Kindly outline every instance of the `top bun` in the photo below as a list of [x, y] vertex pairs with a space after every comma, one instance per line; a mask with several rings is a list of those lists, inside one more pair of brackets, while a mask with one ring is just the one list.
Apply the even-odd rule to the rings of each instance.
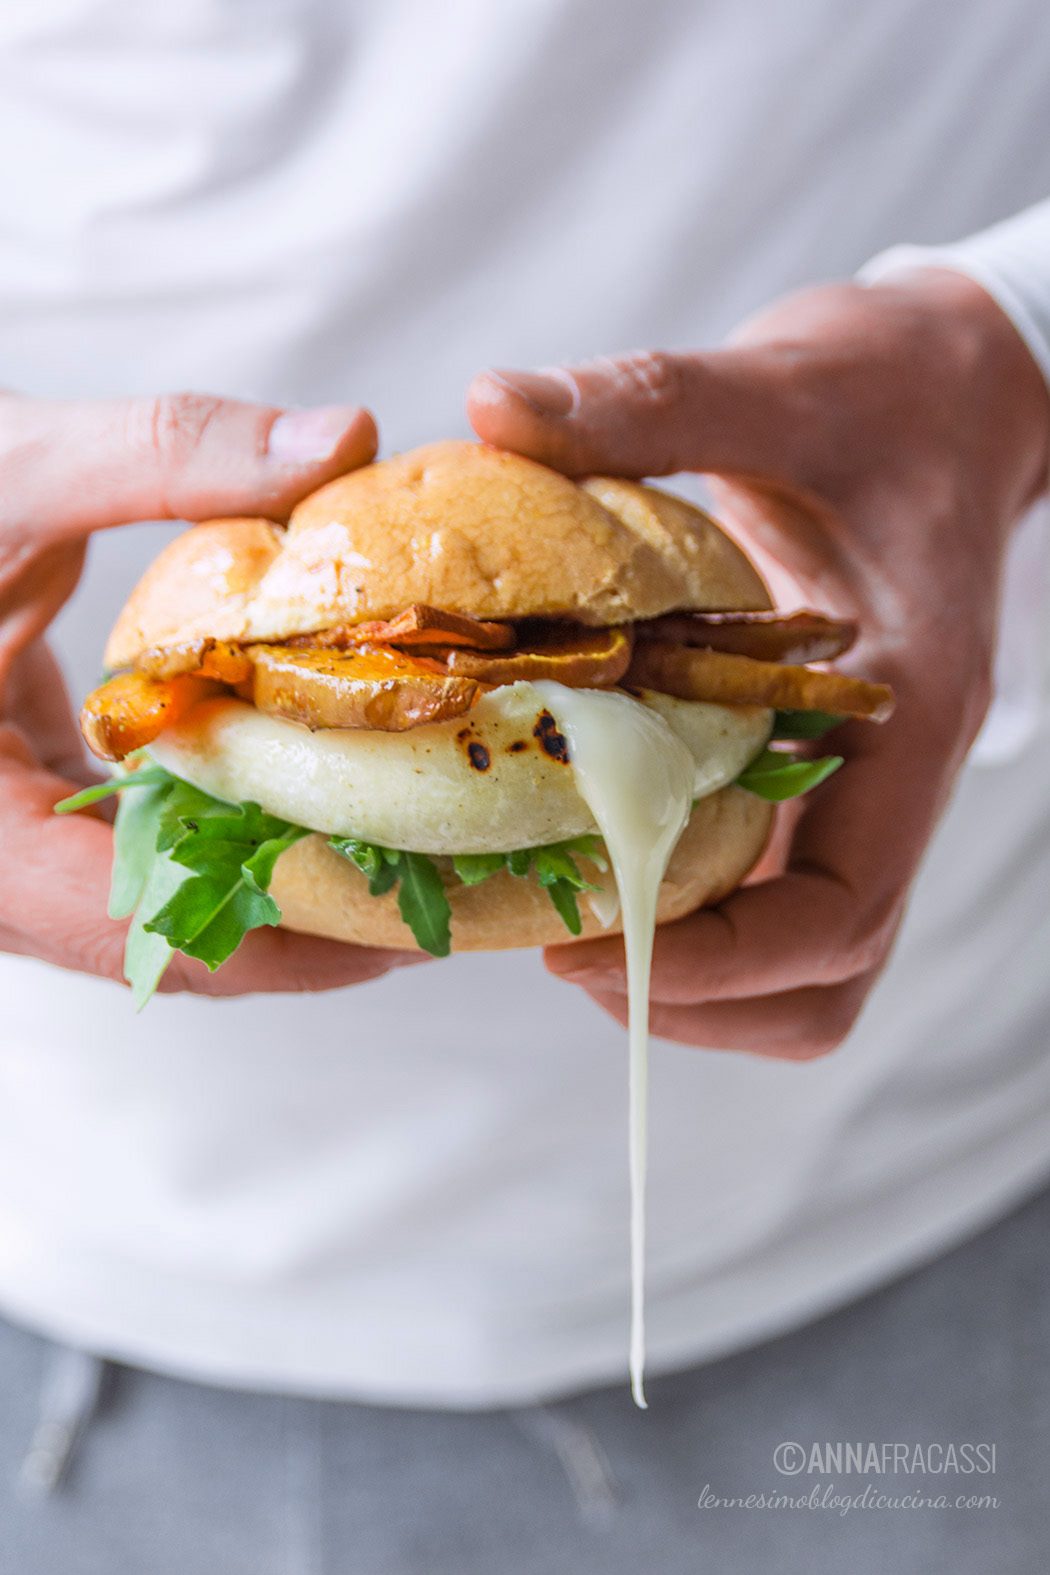
[[325, 485], [295, 508], [286, 529], [262, 519], [212, 520], [174, 538], [148, 569], [121, 614], [106, 646], [106, 664], [111, 670], [133, 666], [145, 649], [203, 638], [278, 641], [341, 624], [393, 616], [411, 603], [424, 603], [486, 619], [564, 618], [591, 625], [618, 624], [675, 610], [762, 610], [771, 605], [767, 589], [748, 559], [705, 513], [677, 498], [639, 483], [601, 477], [575, 482], [529, 459], [471, 442], [446, 440], [364, 467]]

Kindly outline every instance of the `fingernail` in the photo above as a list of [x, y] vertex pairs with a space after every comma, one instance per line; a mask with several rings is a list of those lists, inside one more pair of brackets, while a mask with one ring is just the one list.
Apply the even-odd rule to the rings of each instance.
[[277, 418], [270, 430], [267, 450], [271, 457], [283, 463], [306, 463], [319, 461], [332, 457], [348, 429], [359, 414], [357, 407], [333, 406], [288, 411]]
[[512, 370], [492, 369], [488, 375], [523, 400], [538, 414], [545, 417], [564, 418], [573, 412], [577, 404], [577, 391], [571, 379], [564, 374]]
[[552, 967], [551, 971], [559, 977], [571, 982], [587, 985], [594, 988], [613, 988], [618, 985], [622, 986], [623, 976], [621, 971], [598, 966], [579, 965], [574, 967], [570, 965], [564, 968]]

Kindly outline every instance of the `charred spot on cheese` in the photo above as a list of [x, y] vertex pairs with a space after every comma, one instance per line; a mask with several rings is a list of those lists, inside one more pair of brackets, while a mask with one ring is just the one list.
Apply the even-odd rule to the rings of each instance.
[[510, 754], [520, 753], [529, 747], [526, 739], [516, 739], [506, 746], [506, 752]]
[[568, 764], [570, 759], [567, 741], [565, 737], [559, 730], [554, 718], [549, 711], [545, 710], [539, 714], [532, 734], [538, 741], [544, 752], [552, 759], [560, 763]]
[[490, 752], [485, 745], [476, 741], [468, 743], [467, 750], [471, 766], [476, 770], [483, 772], [489, 769], [491, 762]]

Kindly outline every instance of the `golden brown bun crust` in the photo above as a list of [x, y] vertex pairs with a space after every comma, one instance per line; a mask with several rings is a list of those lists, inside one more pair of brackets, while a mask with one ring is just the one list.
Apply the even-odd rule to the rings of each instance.
[[216, 617], [229, 625], [242, 621], [250, 598], [281, 550], [284, 532], [265, 518], [240, 518], [214, 521], [173, 538], [148, 568], [133, 591], [110, 636], [105, 653], [106, 668], [113, 670], [131, 666], [145, 648], [175, 644], [209, 630]]
[[[282, 910], [283, 928], [375, 947], [419, 950], [413, 936], [399, 915], [395, 891], [375, 898], [369, 894], [367, 880], [353, 865], [327, 847], [324, 837], [312, 836], [293, 845], [278, 861], [271, 889]], [[757, 861], [767, 840], [773, 813], [771, 804], [732, 785], [699, 801], [674, 852], [659, 896], [658, 921], [665, 924], [732, 892]], [[452, 911], [452, 941], [454, 951], [501, 950], [563, 943], [571, 939], [545, 891], [531, 878], [516, 878], [505, 870], [470, 888], [451, 877], [446, 888]], [[581, 899], [582, 938], [621, 933], [619, 918], [606, 930]]]
[[748, 610], [769, 607], [768, 591], [746, 557], [703, 512], [656, 489], [621, 480], [593, 478], [578, 484], [528, 459], [471, 442], [447, 441], [376, 463], [332, 481], [297, 506], [286, 531], [260, 519], [204, 522], [169, 543], [133, 592], [110, 637], [105, 660], [111, 670], [133, 665], [145, 648], [207, 637], [277, 641], [342, 623], [389, 617], [412, 603], [427, 603], [485, 618], [566, 617], [591, 625], [625, 622], [679, 608]]

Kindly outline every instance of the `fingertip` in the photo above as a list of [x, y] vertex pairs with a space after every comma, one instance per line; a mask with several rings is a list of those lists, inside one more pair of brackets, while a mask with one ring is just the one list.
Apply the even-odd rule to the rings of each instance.
[[582, 971], [586, 973], [586, 964], [582, 964], [572, 957], [573, 948], [569, 946], [547, 946], [543, 952], [543, 962], [548, 972], [557, 977], [569, 978]]
[[498, 444], [505, 433], [519, 423], [524, 412], [522, 402], [505, 383], [499, 374], [493, 370], [485, 370], [473, 378], [467, 388], [466, 405], [468, 417], [477, 435], [484, 441]]
[[617, 940], [610, 938], [547, 947], [544, 951], [544, 961], [548, 971], [557, 977], [594, 987], [618, 989], [623, 987], [623, 947]]
[[382, 954], [386, 960], [386, 965], [390, 970], [430, 963], [438, 960], [432, 954], [421, 951], [398, 951], [387, 951]]
[[545, 368], [538, 371], [490, 368], [482, 376], [492, 394], [499, 394], [503, 399], [523, 405], [533, 414], [547, 420], [560, 420], [570, 417], [578, 410], [580, 402], [579, 387], [571, 373], [561, 368]]
[[507, 404], [513, 401], [513, 395], [497, 372], [491, 369], [486, 369], [474, 376], [468, 385], [466, 399], [467, 411], [476, 428], [479, 420], [483, 421], [491, 411], [499, 411]]
[[[238, 510], [263, 513], [274, 519], [284, 520], [296, 504], [318, 488], [373, 461], [380, 441], [376, 422], [370, 410], [358, 405], [332, 405], [270, 412], [262, 432], [262, 446], [259, 454], [262, 476], [252, 484], [256, 497], [238, 501]], [[204, 517], [199, 512], [186, 514], [190, 518]]]
[[568, 374], [538, 374], [487, 369], [472, 380], [467, 393], [467, 414], [476, 433], [483, 441], [565, 469], [570, 456], [565, 423], [576, 408], [576, 397]]
[[372, 460], [378, 447], [378, 434], [375, 421], [370, 411], [357, 405], [329, 405], [310, 408], [286, 410], [277, 414], [270, 427], [267, 437], [267, 457], [282, 467], [300, 468], [341, 463], [342, 468], [350, 469]]
[[377, 422], [372, 412], [365, 407], [358, 407], [347, 433], [347, 442], [353, 467], [368, 463], [375, 459], [379, 445], [379, 432]]

